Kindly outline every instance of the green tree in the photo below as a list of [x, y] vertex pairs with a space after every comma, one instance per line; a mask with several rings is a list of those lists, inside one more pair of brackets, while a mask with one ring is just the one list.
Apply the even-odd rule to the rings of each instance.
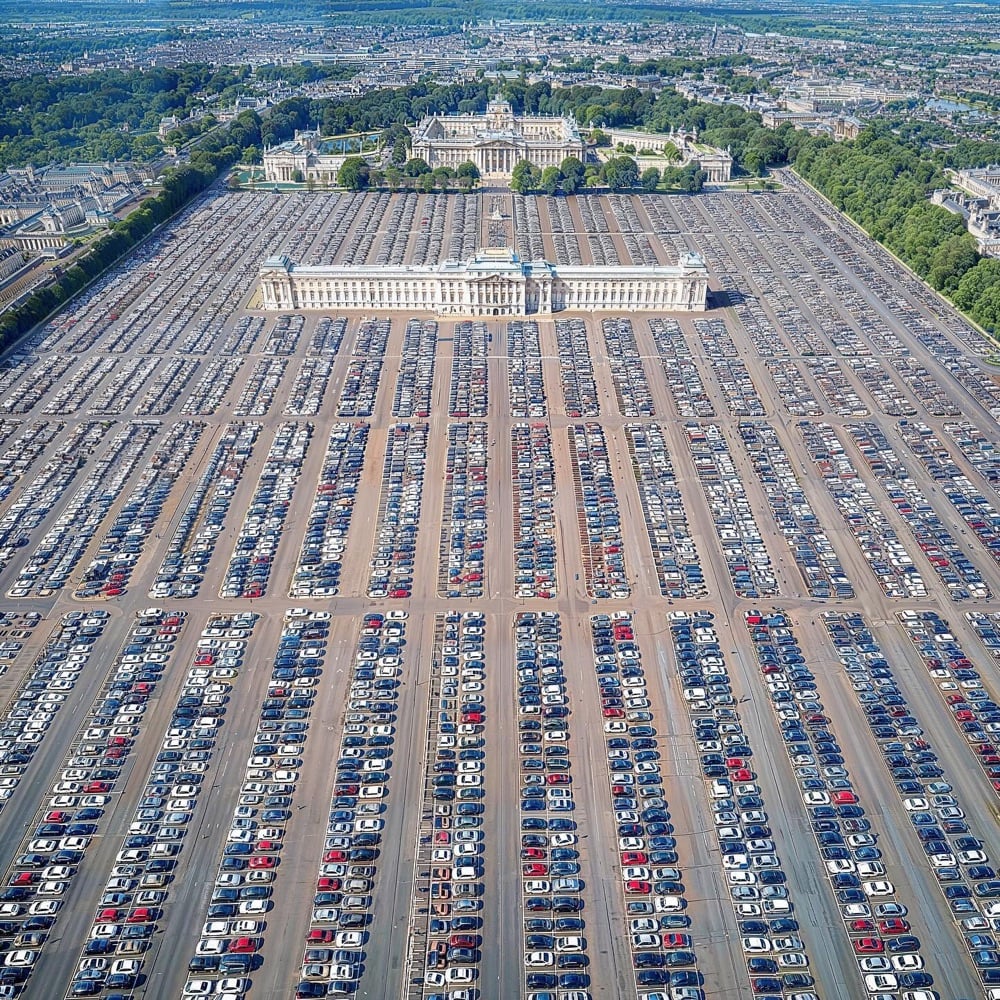
[[388, 166], [385, 170], [385, 180], [391, 191], [396, 191], [400, 186], [403, 179], [402, 171], [396, 166]]
[[541, 172], [529, 160], [523, 159], [516, 163], [513, 169], [510, 185], [511, 189], [517, 192], [523, 193], [537, 188], [541, 179]]
[[433, 169], [432, 174], [435, 185], [443, 191], [447, 190], [450, 182], [455, 176], [454, 171], [450, 168], [446, 166], [440, 166]]
[[416, 178], [417, 188], [424, 193], [430, 193], [434, 190], [435, 182], [433, 174], [427, 171]]
[[968, 232], [943, 239], [930, 255], [929, 268], [927, 280], [936, 290], [948, 295], [955, 293], [959, 285], [960, 280], [979, 260], [975, 239]]
[[563, 159], [559, 167], [560, 172], [564, 179], [574, 175], [578, 181], [582, 181], [585, 171], [583, 163], [576, 156], [568, 156]]
[[628, 156], [617, 156], [606, 161], [603, 168], [603, 177], [605, 184], [614, 190], [623, 190], [636, 187], [638, 180], [638, 168], [635, 160]]
[[1000, 286], [1000, 259], [992, 258], [982, 258], [961, 277], [953, 297], [955, 304], [961, 309], [971, 313], [977, 302], [994, 286]]
[[642, 172], [639, 179], [640, 185], [644, 191], [651, 193], [656, 191], [660, 182], [660, 171], [655, 167], [649, 167]]
[[558, 191], [562, 180], [562, 176], [559, 167], [555, 166], [547, 166], [541, 171], [540, 184], [541, 188], [547, 195], [552, 196]]
[[471, 178], [473, 182], [478, 181], [481, 175], [479, 169], [475, 163], [469, 159], [459, 164], [456, 169], [456, 173], [459, 178]]
[[351, 156], [346, 158], [337, 173], [337, 184], [349, 190], [361, 190], [367, 187], [369, 179], [369, 167], [366, 161], [360, 156]]
[[419, 177], [422, 175], [430, 173], [431, 169], [424, 159], [417, 157], [407, 159], [403, 168], [403, 172], [406, 176], [413, 177]]

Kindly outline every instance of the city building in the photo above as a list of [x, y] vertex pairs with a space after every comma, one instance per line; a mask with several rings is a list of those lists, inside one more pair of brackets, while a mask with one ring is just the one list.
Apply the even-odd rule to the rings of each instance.
[[402, 265], [393, 266], [349, 265], [299, 266], [284, 255], [267, 258], [259, 271], [262, 306], [265, 310], [359, 310], [375, 312], [401, 310], [460, 316], [517, 316], [572, 311], [620, 311], [693, 312], [706, 310], [708, 274], [703, 258], [694, 253], [683, 254], [677, 266], [558, 266], [543, 260], [525, 262], [509, 249], [489, 248], [464, 261], [451, 260], [428, 266]]
[[988, 200], [995, 208], [1000, 208], [1000, 165], [995, 164], [980, 168], [972, 168], [955, 172], [954, 177], [956, 184], [976, 197]]
[[362, 137], [322, 138], [314, 131], [296, 131], [294, 139], [266, 149], [263, 155], [264, 174], [266, 182], [285, 183], [312, 183], [325, 186], [335, 184], [338, 172], [349, 155], [358, 155], [358, 151], [352, 144], [360, 144]]
[[634, 147], [637, 153], [647, 149], [660, 154], [668, 146], [673, 146], [679, 153], [681, 167], [696, 161], [708, 177], [708, 182], [713, 184], [730, 182], [733, 160], [728, 150], [723, 150], [698, 142], [696, 131], [677, 130], [666, 133], [650, 133], [638, 130], [608, 129], [607, 133], [613, 145], [621, 144]]
[[516, 116], [508, 102], [497, 99], [489, 102], [485, 115], [434, 115], [424, 118], [413, 131], [412, 156], [424, 159], [431, 167], [446, 166], [453, 168], [466, 161], [474, 162], [482, 176], [489, 179], [510, 178], [515, 165], [521, 160], [527, 160], [537, 167], [558, 166], [565, 157], [574, 156], [582, 161], [585, 154], [585, 144], [573, 119], [568, 117]]

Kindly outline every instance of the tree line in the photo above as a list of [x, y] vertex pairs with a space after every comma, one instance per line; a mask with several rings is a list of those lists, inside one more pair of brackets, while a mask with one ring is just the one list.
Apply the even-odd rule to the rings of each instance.
[[869, 125], [855, 140], [837, 144], [825, 138], [812, 139], [801, 146], [794, 160], [794, 169], [834, 204], [964, 312], [990, 332], [1000, 332], [1000, 260], [980, 256], [975, 239], [967, 232], [964, 218], [930, 202], [932, 190], [949, 185], [941, 164], [958, 159], [964, 163], [974, 158], [968, 142], [957, 152], [931, 154], [916, 141], [895, 135], [885, 123]]

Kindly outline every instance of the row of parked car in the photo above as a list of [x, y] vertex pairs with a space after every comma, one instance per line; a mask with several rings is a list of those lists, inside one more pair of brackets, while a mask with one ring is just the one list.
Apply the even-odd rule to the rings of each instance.
[[170, 425], [147, 459], [145, 466], [98, 546], [96, 555], [74, 595], [80, 598], [93, 597], [97, 588], [104, 597], [116, 597], [126, 592], [133, 569], [140, 559], [149, 540], [154, 537], [161, 513], [174, 487], [181, 478], [206, 426], [200, 421], [179, 421]]
[[758, 997], [790, 996], [800, 1000], [816, 1000], [809, 956], [798, 934], [799, 925], [758, 779], [752, 765], [753, 749], [742, 723], [711, 612], [699, 611], [689, 614], [678, 612], [669, 617], [670, 638], [684, 694], [684, 701], [698, 747], [701, 769], [711, 801], [715, 832], [744, 955], [751, 991]]
[[484, 559], [487, 530], [486, 478], [487, 466], [488, 426], [482, 420], [450, 424], [448, 430], [448, 445], [439, 565], [439, 594], [450, 598], [463, 597], [481, 597], [484, 592]]
[[[953, 440], [961, 453], [982, 477], [988, 483], [995, 489], [1000, 480], [1000, 455], [996, 441], [967, 420], [946, 421], [943, 426], [945, 431]], [[923, 438], [926, 434], [925, 425], [919, 423], [915, 429]]]
[[205, 365], [181, 408], [181, 413], [185, 415], [207, 415], [216, 413], [232, 386], [243, 365], [244, 358], [240, 356], [223, 356], [214, 358]]
[[[997, 948], [992, 932], [1000, 926], [1000, 921], [989, 913], [1000, 914], [1000, 903], [994, 903], [1000, 886], [982, 840], [973, 833], [928, 737], [910, 732], [914, 719], [878, 643], [862, 615], [828, 612], [822, 617], [880, 750], [931, 869], [976, 965], [984, 970], [985, 985], [995, 977], [1000, 996], [1000, 969], [988, 972], [989, 963], [981, 952]], [[934, 983], [929, 973], [922, 971], [905, 977], [904, 986], [929, 987]], [[958, 687], [954, 682], [939, 681], [943, 694]]]
[[608, 360], [615, 389], [619, 412], [625, 417], [654, 417], [655, 409], [631, 321], [626, 316], [614, 319], [606, 318], [602, 320], [602, 331]]
[[723, 319], [698, 319], [693, 322], [699, 337], [704, 356], [708, 361], [731, 415], [737, 418], [761, 417], [765, 415], [764, 404], [743, 360], [738, 353]]
[[[77, 611], [64, 614], [26, 671], [10, 700], [0, 727], [0, 810], [11, 798], [43, 741], [55, 716], [78, 681], [82, 672], [91, 660], [94, 645], [103, 633], [107, 623], [108, 613], [102, 609], [89, 614]], [[24, 628], [16, 631], [27, 634], [42, 621], [39, 612], [28, 612], [23, 619]], [[27, 635], [20, 635], [19, 640], [7, 639], [5, 653], [18, 653], [12, 647]]]
[[[96, 792], [120, 773], [116, 756], [103, 760], [104, 746], [85, 743], [72, 750], [39, 813], [22, 837], [0, 887], [0, 997], [18, 996], [36, 963], [90, 839], [89, 819], [99, 817], [103, 810], [89, 800], [103, 797]], [[0, 731], [0, 806], [5, 805], [14, 794], [58, 713], [90, 660], [94, 645], [106, 629], [108, 612], [85, 615], [80, 611], [66, 614], [49, 637], [11, 701]], [[110, 710], [104, 698], [119, 697], [118, 676], [112, 671], [87, 720], [94, 723], [96, 715]], [[88, 798], [84, 820], [52, 805], [72, 789], [78, 793], [73, 802]], [[41, 617], [33, 613], [23, 623], [35, 627]], [[15, 631], [30, 635], [30, 627]], [[132, 715], [124, 721], [134, 722]]]
[[555, 323], [560, 370], [560, 378], [566, 415], [572, 418], [599, 416], [601, 411], [585, 322], [581, 319], [557, 319]]
[[[686, 910], [688, 904], [664, 784], [657, 731], [630, 612], [591, 615], [590, 630], [595, 674], [600, 696], [611, 805], [616, 825], [618, 858], [629, 935], [628, 942], [638, 996], [644, 1000], [703, 1000], [704, 994]], [[647, 992], [650, 988], [665, 987], [667, 992]]]
[[[29, 543], [31, 533], [43, 523], [49, 512], [68, 491], [83, 464], [81, 456], [96, 450], [112, 425], [110, 421], [84, 421], [72, 428], [47, 461], [23, 487], [0, 518], [0, 571], [4, 570], [16, 557], [18, 550]], [[31, 467], [55, 437], [62, 425], [38, 422], [22, 434], [0, 458], [0, 501], [6, 500], [27, 469]], [[12, 437], [10, 424], [3, 427], [3, 442]], [[24, 452], [18, 450], [23, 444]]]
[[[147, 774], [145, 784], [85, 940], [71, 995], [99, 995], [115, 986], [109, 982], [113, 965], [123, 958], [129, 963], [128, 982], [117, 983], [129, 990], [142, 983], [144, 957], [158, 930], [188, 832], [222, 726], [232, 682], [243, 666], [246, 644], [257, 618], [254, 614], [212, 615], [202, 632], [194, 656], [174, 706], [170, 724]], [[166, 665], [168, 650], [152, 649], [179, 631], [180, 615], [172, 614], [157, 625], [143, 626], [154, 633], [133, 655], [136, 686], [158, 681]], [[134, 744], [140, 728], [135, 723], [125, 728], [109, 723], [84, 735], [106, 742], [105, 757], [115, 751], [123, 757]], [[100, 810], [108, 804], [113, 786], [111, 782], [91, 796], [70, 792], [66, 802], [50, 800], [54, 808], [67, 810], [89, 805]], [[245, 969], [242, 965], [225, 970], [238, 975]], [[160, 613], [150, 608], [148, 615], [155, 620]], [[247, 907], [259, 905], [247, 895]]]
[[268, 332], [267, 338], [261, 348], [261, 353], [266, 355], [289, 356], [295, 354], [299, 340], [305, 325], [305, 316], [301, 314], [282, 314], [275, 317], [273, 324]]
[[802, 421], [798, 426], [809, 454], [869, 566], [886, 595], [895, 598], [909, 597], [918, 598], [926, 597], [926, 587], [919, 571], [896, 532], [878, 506], [831, 425]]
[[761, 484], [776, 523], [790, 549], [811, 597], [851, 599], [854, 591], [830, 539], [822, 529], [811, 504], [773, 427], [767, 423], [740, 421], [739, 433], [754, 470]]
[[479, 979], [483, 941], [483, 915], [485, 883], [485, 778], [487, 754], [483, 735], [486, 711], [485, 685], [487, 668], [485, 656], [486, 618], [481, 612], [450, 612], [438, 616], [428, 704], [427, 753], [423, 779], [424, 808], [417, 860], [417, 909], [410, 949], [413, 993], [437, 1000], [468, 1000], [473, 994], [470, 985]]
[[520, 598], [533, 597], [551, 598], [558, 590], [556, 559], [556, 527], [554, 505], [556, 493], [554, 464], [549, 427], [543, 423], [515, 423], [511, 429], [512, 510], [515, 570], [515, 595]]
[[703, 595], [706, 590], [703, 571], [687, 519], [681, 491], [661, 427], [655, 424], [628, 424], [625, 429], [634, 473], [639, 493], [648, 536], [659, 581], [661, 595], [668, 598], [677, 598]]
[[303, 358], [285, 400], [282, 412], [286, 415], [295, 416], [315, 416], [319, 414], [333, 369], [334, 354], [326, 356], [308, 356]]
[[577, 514], [587, 592], [594, 598], [627, 598], [631, 592], [625, 561], [620, 512], [604, 432], [599, 423], [574, 424], [568, 429], [577, 505]]
[[348, 322], [346, 317], [318, 316], [310, 338], [307, 354], [311, 356], [332, 358], [336, 357], [339, 352], [347, 331]]
[[282, 357], [264, 357], [254, 360], [251, 368], [242, 378], [242, 387], [232, 410], [234, 416], [245, 417], [261, 417], [269, 412], [285, 375], [289, 360]]
[[778, 586], [769, 555], [747, 495], [724, 435], [718, 425], [687, 421], [684, 426], [692, 458], [708, 504], [734, 589], [738, 596], [746, 598], [772, 596], [778, 592]]
[[[119, 500], [131, 475], [136, 471], [147, 449], [162, 429], [159, 421], [131, 421], [121, 428], [96, 461], [91, 470], [27, 559], [7, 592], [10, 597], [49, 596], [65, 585], [115, 502]], [[96, 561], [84, 571], [84, 579], [93, 579], [93, 595], [99, 594], [112, 579], [107, 575], [108, 561]], [[46, 516], [53, 510], [53, 501], [48, 498], [40, 505]]]
[[[243, 1000], [252, 980], [251, 974], [261, 968], [267, 913], [286, 844], [294, 794], [301, 772], [303, 748], [308, 733], [313, 699], [322, 672], [329, 629], [329, 613], [293, 609], [284, 621], [243, 778], [212, 889], [212, 896], [183, 991], [184, 997], [212, 997], [218, 1000]], [[267, 887], [267, 897], [255, 891], [252, 912], [241, 911], [240, 893], [250, 887]]]
[[408, 598], [412, 592], [414, 556], [421, 517], [421, 508], [427, 449], [428, 425], [423, 423], [397, 423], [390, 428], [386, 447], [380, 496], [378, 526], [373, 548], [367, 595], [372, 598]]
[[255, 492], [247, 508], [242, 527], [236, 538], [233, 551], [220, 593], [223, 598], [260, 598], [267, 591], [272, 565], [283, 531], [292, 496], [303, 466], [313, 430], [313, 424], [287, 421], [279, 425], [262, 467]]
[[685, 418], [711, 418], [715, 416], [715, 411], [687, 342], [676, 320], [655, 317], [647, 320], [661, 364], [664, 376], [678, 416]]
[[7, 665], [16, 661], [24, 647], [24, 641], [32, 637], [34, 629], [42, 618], [39, 612], [29, 612], [22, 614], [17, 611], [0, 611], [0, 677], [7, 671]]
[[[956, 511], [995, 561], [1000, 563], [1000, 514], [995, 501], [974, 485], [956, 464], [946, 447], [926, 425], [917, 423], [905, 424], [901, 422], [900, 427], [902, 437], [930, 474], [941, 486], [942, 491]], [[988, 477], [992, 468], [987, 465], [993, 450], [988, 444], [979, 443], [978, 454], [987, 456], [986, 461], [980, 461], [979, 470]], [[976, 593], [969, 587], [970, 595], [976, 597], [987, 596], [989, 592], [983, 593], [984, 583]], [[976, 455], [976, 450], [970, 447], [969, 452]]]
[[584, 916], [584, 883], [580, 876], [580, 847], [576, 828], [570, 745], [570, 710], [563, 667], [561, 622], [558, 614], [525, 612], [515, 616], [514, 629], [517, 683], [520, 842], [524, 981], [527, 1000], [589, 1000], [590, 979]]
[[[1000, 752], [1000, 709], [985, 686], [975, 659], [968, 655], [946, 621], [933, 611], [899, 613], [900, 621], [930, 674], [937, 682], [953, 721], [965, 740], [972, 746], [996, 795], [1000, 797], [1000, 760], [993, 760]], [[980, 618], [979, 629], [988, 632]]]
[[391, 324], [388, 319], [364, 320], [360, 325], [347, 372], [344, 378], [337, 410], [337, 417], [370, 417], [374, 411]]
[[397, 418], [428, 417], [431, 408], [438, 326], [434, 320], [409, 319], [405, 330], [392, 410], [392, 415]]
[[546, 394], [542, 366], [538, 326], [537, 322], [525, 320], [512, 320], [507, 323], [508, 383], [511, 416], [516, 419], [543, 418], [548, 414]]
[[[988, 598], [991, 592], [974, 563], [965, 554], [955, 538], [911, 476], [881, 428], [873, 423], [851, 424], [849, 431], [864, 460], [875, 476], [896, 510], [906, 523], [915, 541], [939, 577], [951, 599], [955, 601], [972, 598]], [[901, 427], [905, 439], [908, 424]], [[1000, 547], [1000, 534], [997, 538]]]
[[[854, 789], [841, 748], [818, 694], [815, 679], [795, 638], [787, 613], [776, 611], [766, 614], [751, 610], [743, 615], [789, 760], [795, 770], [825, 873], [843, 918], [869, 1000], [895, 1000], [907, 982], [919, 987], [904, 994], [905, 1000], [937, 1000], [936, 995], [923, 990], [925, 963], [918, 938], [909, 931], [906, 906], [896, 899], [896, 886], [888, 879], [877, 832]], [[907, 726], [900, 730], [901, 736], [918, 736], [922, 733], [914, 724], [912, 733]]]
[[448, 412], [450, 417], [459, 419], [476, 418], [485, 418], [488, 414], [489, 385], [488, 374], [488, 345], [493, 336], [489, 334], [486, 324], [480, 321], [460, 321], [455, 325], [453, 337], [453, 353], [450, 383]]
[[222, 533], [233, 498], [261, 428], [257, 422], [229, 423], [224, 429], [183, 511], [168, 545], [150, 591], [150, 597], [157, 599], [169, 597], [192, 598], [197, 596], [218, 540]]
[[[765, 364], [769, 375], [781, 399], [783, 406], [790, 415], [800, 417], [822, 415], [823, 410], [811, 389], [806, 382], [799, 367], [783, 358], [778, 360], [773, 353], [762, 355], [767, 358]], [[783, 348], [783, 353], [787, 354], [787, 348]]]
[[300, 979], [294, 995], [298, 998], [354, 995], [365, 969], [366, 952], [380, 849], [391, 771], [407, 611], [369, 612], [363, 620], [351, 670], [343, 732], [335, 765], [336, 776], [330, 806], [323, 852], [318, 872]]
[[291, 597], [331, 597], [339, 593], [343, 556], [362, 473], [370, 425], [360, 421], [352, 423], [340, 422], [331, 426], [325, 453], [290, 590]]

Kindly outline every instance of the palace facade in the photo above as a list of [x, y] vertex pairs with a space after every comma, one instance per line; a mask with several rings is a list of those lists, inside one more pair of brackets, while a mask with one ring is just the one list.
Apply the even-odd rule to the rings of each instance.
[[299, 266], [284, 255], [266, 259], [259, 274], [264, 309], [280, 311], [313, 310], [409, 311], [461, 316], [519, 316], [567, 311], [705, 311], [709, 276], [703, 259], [695, 253], [683, 254], [677, 266], [557, 266], [543, 259], [524, 263], [509, 249], [486, 249], [466, 261], [447, 261], [431, 266], [399, 265], [394, 266], [348, 265]]
[[493, 179], [510, 178], [517, 161], [527, 160], [537, 167], [557, 166], [569, 155], [584, 161], [585, 145], [572, 118], [535, 116], [515, 116], [509, 103], [502, 100], [489, 101], [485, 115], [435, 115], [424, 118], [413, 132], [412, 156], [424, 159], [431, 167], [446, 166], [453, 168], [466, 161], [474, 162], [483, 177]]

